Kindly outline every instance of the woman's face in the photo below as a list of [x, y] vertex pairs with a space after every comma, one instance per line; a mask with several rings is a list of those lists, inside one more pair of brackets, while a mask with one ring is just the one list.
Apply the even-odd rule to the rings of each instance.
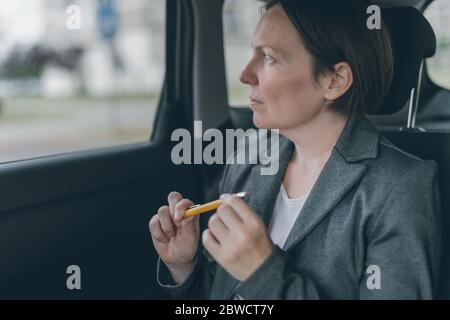
[[313, 76], [313, 62], [312, 57], [306, 50], [301, 41], [298, 33], [281, 7], [277, 5], [266, 12], [262, 17], [252, 37], [253, 54], [252, 58], [241, 74], [241, 82], [250, 85], [250, 106], [254, 113], [253, 120], [256, 126], [260, 128], [277, 129], [290, 129], [308, 122], [327, 109], [327, 105], [323, 90]]

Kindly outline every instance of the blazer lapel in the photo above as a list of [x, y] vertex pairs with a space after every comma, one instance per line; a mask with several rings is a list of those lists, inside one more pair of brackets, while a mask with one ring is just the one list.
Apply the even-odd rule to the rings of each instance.
[[[267, 228], [270, 221], [273, 209], [284, 174], [294, 149], [294, 144], [283, 136], [279, 136], [280, 141], [279, 150], [270, 150], [275, 152], [279, 152], [278, 156], [279, 162], [279, 169], [275, 175], [262, 175], [260, 170], [263, 165], [257, 165], [253, 167], [249, 178], [250, 184], [246, 191], [250, 194], [248, 201], [249, 206], [261, 217]], [[210, 299], [230, 299], [234, 288], [239, 282], [239, 281], [232, 277], [228, 272], [218, 265], [210, 293]]]
[[248, 202], [249, 206], [252, 207], [255, 212], [259, 214], [267, 227], [269, 223], [278, 193], [288, 164], [292, 156], [292, 153], [294, 149], [294, 144], [286, 138], [280, 136], [280, 143], [278, 159], [279, 159], [279, 169], [275, 175], [261, 175], [260, 171], [261, 167], [260, 165], [254, 167], [250, 176], [251, 183], [248, 189], [250, 194]]
[[289, 234], [285, 244], [282, 250], [289, 250], [302, 240], [311, 231], [331, 212], [333, 208], [345, 195], [362, 177], [367, 169], [366, 165], [360, 161], [377, 157], [378, 153], [379, 133], [367, 119], [359, 119], [351, 118], [347, 123], [333, 150], [331, 155], [314, 186], [294, 224]]
[[360, 179], [364, 174], [367, 168], [364, 164], [356, 163], [347, 163], [337, 152], [333, 150], [332, 154], [322, 171], [294, 224], [284, 245], [283, 250], [288, 250], [300, 241], [331, 212], [333, 208], [345, 195]]

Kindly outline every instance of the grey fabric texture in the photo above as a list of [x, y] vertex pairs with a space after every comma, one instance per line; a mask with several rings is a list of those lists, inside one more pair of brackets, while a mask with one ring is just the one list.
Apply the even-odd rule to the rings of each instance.
[[[351, 118], [347, 123], [294, 225], [283, 248], [276, 247], [272, 254], [247, 280], [240, 282], [234, 278], [212, 258], [200, 244], [197, 254], [194, 271], [184, 283], [175, 286], [168, 270], [162, 261], [158, 260], [157, 276], [159, 284], [176, 299], [208, 299], [227, 300], [237, 296], [247, 299], [432, 299], [437, 287], [441, 250], [441, 212], [437, 179], [438, 169], [434, 161], [420, 159], [403, 152], [391, 143], [366, 119]], [[261, 164], [247, 165], [226, 165], [219, 188], [221, 193], [250, 192], [248, 203], [261, 217], [268, 227], [278, 191], [295, 145], [286, 138], [280, 135], [280, 165], [277, 175], [264, 176], [259, 173]], [[379, 271], [379, 289], [370, 285], [372, 273], [369, 266], [376, 266]]]

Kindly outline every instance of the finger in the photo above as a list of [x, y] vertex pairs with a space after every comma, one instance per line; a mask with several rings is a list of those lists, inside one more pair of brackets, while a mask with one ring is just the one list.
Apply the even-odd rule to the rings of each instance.
[[181, 224], [181, 235], [188, 235], [197, 234], [197, 233], [199, 229], [199, 217], [197, 214], [196, 216], [192, 216], [177, 222]]
[[178, 221], [183, 219], [184, 212], [186, 211], [189, 206], [193, 205], [193, 203], [191, 200], [187, 199], [183, 199], [177, 203], [175, 207], [175, 221]]
[[171, 237], [175, 235], [175, 227], [173, 224], [172, 219], [170, 215], [169, 208], [168, 206], [163, 206], [158, 210], [158, 214], [162, 229], [166, 236], [170, 238]]
[[225, 242], [226, 242], [229, 237], [229, 234], [230, 230], [228, 229], [220, 218], [218, 214], [217, 213], [213, 215], [209, 219], [208, 223], [208, 227], [210, 231], [218, 241], [222, 246]]
[[199, 219], [200, 219], [200, 215], [196, 215], [186, 218], [182, 219], [181, 222], [182, 229], [186, 227], [188, 227], [193, 224], [198, 223]]
[[170, 214], [173, 218], [175, 215], [175, 207], [178, 202], [182, 200], [182, 196], [179, 192], [173, 191], [174, 192], [170, 192], [168, 196], [168, 202], [170, 210]]
[[170, 241], [169, 240], [164, 233], [161, 227], [161, 225], [157, 214], [156, 214], [150, 219], [149, 226], [149, 227], [152, 237], [156, 240], [163, 243], [167, 243]]
[[214, 236], [210, 231], [211, 230], [207, 229], [202, 233], [202, 241], [203, 245], [213, 257], [217, 260], [217, 257], [220, 253], [220, 244]]
[[224, 194], [220, 197], [224, 202], [224, 203], [230, 206], [238, 215], [244, 222], [250, 219], [255, 217], [256, 213], [251, 209], [245, 201], [238, 197], [233, 196], [229, 194]]
[[222, 204], [217, 210], [217, 213], [227, 228], [232, 231], [237, 229], [241, 227], [243, 223], [243, 221], [240, 217], [230, 206], [226, 204]]

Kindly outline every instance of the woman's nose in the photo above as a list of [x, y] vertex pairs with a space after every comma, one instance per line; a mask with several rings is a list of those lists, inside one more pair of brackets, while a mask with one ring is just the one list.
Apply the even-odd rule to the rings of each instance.
[[251, 70], [251, 67], [250, 62], [244, 69], [241, 73], [240, 77], [240, 81], [244, 84], [251, 85], [256, 85], [257, 83], [257, 78], [255, 73]]

